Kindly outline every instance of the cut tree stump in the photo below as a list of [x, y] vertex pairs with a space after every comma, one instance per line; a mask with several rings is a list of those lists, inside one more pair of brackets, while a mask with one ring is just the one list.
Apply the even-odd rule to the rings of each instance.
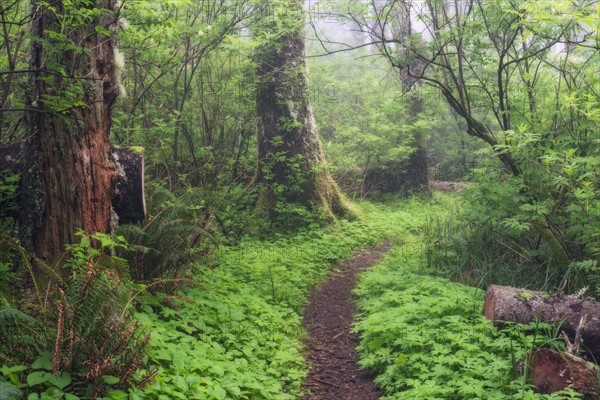
[[598, 399], [599, 395], [598, 384], [598, 377], [600, 373], [600, 369], [595, 365], [571, 354], [550, 349], [545, 348], [536, 350], [532, 358], [533, 384], [537, 393], [550, 394], [568, 388], [570, 388], [582, 394], [584, 399]]
[[[146, 215], [146, 208], [144, 186], [144, 159], [142, 149], [138, 148], [127, 149], [112, 146], [111, 151], [120, 171], [119, 180], [117, 184], [115, 196], [112, 201], [113, 208], [119, 218], [119, 223], [134, 223], [143, 220]], [[23, 142], [0, 145], [0, 173], [5, 172], [19, 174], [27, 161], [22, 159], [23, 149]], [[7, 199], [0, 199], [0, 209], [5, 209], [8, 215], [16, 217], [19, 211], [11, 205], [4, 204]]]
[[125, 149], [125, 148], [112, 147], [111, 149], [116, 162], [123, 172], [119, 178], [119, 182], [117, 184], [115, 196], [112, 201], [113, 208], [119, 217], [119, 223], [134, 223], [143, 220], [146, 215], [146, 209], [144, 185], [144, 159], [142, 149], [138, 148]]
[[487, 290], [484, 307], [484, 315], [497, 325], [502, 325], [503, 322], [530, 323], [536, 320], [543, 322], [560, 326], [560, 330], [565, 332], [571, 340], [573, 340], [582, 317], [586, 315], [587, 323], [580, 330], [583, 349], [597, 360], [600, 360], [600, 303], [596, 301], [578, 298], [574, 296], [566, 296], [502, 286], [490, 285]]

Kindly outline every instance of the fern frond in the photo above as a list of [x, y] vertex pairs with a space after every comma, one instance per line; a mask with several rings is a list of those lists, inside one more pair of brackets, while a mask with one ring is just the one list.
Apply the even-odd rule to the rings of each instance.
[[23, 395], [21, 391], [16, 387], [10, 383], [5, 381], [0, 381], [0, 394], [2, 395], [2, 399], [9, 400], [17, 400], [21, 399]]
[[22, 322], [23, 323], [39, 323], [36, 319], [25, 313], [9, 305], [0, 305], [0, 326], [3, 326], [8, 323]]

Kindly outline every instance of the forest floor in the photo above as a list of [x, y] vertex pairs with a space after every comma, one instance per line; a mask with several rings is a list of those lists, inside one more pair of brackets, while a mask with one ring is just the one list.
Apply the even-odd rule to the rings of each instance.
[[304, 312], [304, 326], [309, 336], [306, 347], [306, 356], [309, 366], [309, 374], [305, 381], [305, 394], [302, 400], [378, 400], [383, 394], [373, 382], [373, 376], [366, 371], [360, 370], [358, 364], [359, 356], [356, 350], [359, 338], [355, 333], [351, 332], [355, 310], [354, 298], [352, 292], [356, 284], [359, 273], [379, 262], [392, 246], [388, 241], [370, 250], [361, 253], [334, 268], [329, 278], [312, 292], [309, 298], [309, 303]]

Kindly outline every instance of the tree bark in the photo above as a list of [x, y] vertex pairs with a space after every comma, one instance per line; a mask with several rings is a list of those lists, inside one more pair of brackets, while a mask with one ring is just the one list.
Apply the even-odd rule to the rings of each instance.
[[[258, 206], [266, 212], [270, 218], [277, 218], [277, 204], [293, 204], [302, 206], [310, 210], [323, 212], [330, 220], [336, 217], [350, 217], [354, 215], [352, 210], [329, 173], [317, 131], [316, 125], [308, 97], [307, 70], [305, 58], [305, 44], [303, 34], [304, 19], [302, 9], [303, 0], [291, 0], [280, 5], [284, 14], [282, 31], [269, 32], [278, 36], [266, 40], [259, 50], [257, 58], [259, 83], [256, 108], [259, 119], [258, 151], [259, 159], [255, 183], [263, 187]], [[266, 21], [257, 34], [274, 29]], [[267, 9], [273, 5], [266, 4]]]
[[28, 117], [30, 139], [26, 147], [26, 159], [32, 163], [24, 171], [22, 192], [26, 213], [22, 213], [20, 224], [22, 242], [32, 249], [38, 259], [45, 263], [50, 263], [63, 252], [66, 244], [74, 243], [77, 230], [90, 234], [96, 232], [109, 232], [112, 226], [111, 203], [117, 182], [117, 170], [111, 156], [109, 142], [112, 108], [118, 94], [113, 59], [114, 26], [116, 22], [113, 10], [116, 0], [101, 0], [92, 3], [76, 1], [68, 5], [60, 0], [45, 2], [33, 1], [31, 70], [35, 72], [30, 75], [28, 102], [32, 109]]
[[597, 366], [571, 354], [544, 348], [536, 350], [532, 358], [533, 384], [537, 393], [550, 394], [568, 388], [570, 388], [582, 394], [584, 399], [598, 399], [599, 393], [600, 395], [598, 378], [600, 370]]
[[527, 324], [539, 320], [546, 323], [560, 325], [560, 329], [566, 333], [572, 341], [574, 338], [582, 316], [587, 315], [587, 323], [581, 330], [581, 337], [584, 350], [600, 360], [600, 303], [595, 301], [582, 299], [572, 296], [565, 296], [495, 285], [491, 285], [487, 290], [484, 307], [484, 313], [487, 318], [500, 326], [504, 322], [513, 322]]
[[[118, 218], [120, 223], [133, 223], [143, 220], [146, 215], [146, 210], [144, 180], [144, 160], [142, 148], [132, 148], [128, 149], [116, 147], [111, 147], [111, 153], [118, 166], [119, 176], [114, 198], [112, 200], [112, 207]], [[27, 164], [24, 159], [23, 141], [6, 145], [0, 145], [0, 177], [7, 174], [22, 174]], [[22, 202], [17, 199], [21, 197], [20, 190], [17, 190], [16, 199], [10, 199], [0, 198], [0, 210], [7, 211], [9, 216], [17, 218], [24, 208], [19, 206]], [[20, 183], [16, 185], [20, 188]]]

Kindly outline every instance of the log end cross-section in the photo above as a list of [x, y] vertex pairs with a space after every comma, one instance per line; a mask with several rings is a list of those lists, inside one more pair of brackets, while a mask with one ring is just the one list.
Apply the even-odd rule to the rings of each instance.
[[598, 375], [600, 371], [597, 366], [568, 353], [557, 351], [545, 348], [536, 350], [532, 359], [533, 385], [538, 393], [549, 394], [565, 389], [570, 388], [583, 395], [583, 399], [598, 399], [599, 394], [598, 385]]

